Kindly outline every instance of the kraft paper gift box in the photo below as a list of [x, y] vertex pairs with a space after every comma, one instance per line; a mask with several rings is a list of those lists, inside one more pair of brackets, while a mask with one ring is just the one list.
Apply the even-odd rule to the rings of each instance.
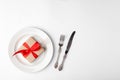
[[31, 63], [37, 58], [38, 58], [39, 55], [40, 57], [40, 53], [41, 55], [44, 51], [45, 50], [40, 43], [36, 41], [33, 37], [30, 37], [27, 41], [26, 39], [26, 43], [25, 41], [22, 46], [12, 55], [14, 56], [18, 54], [18, 53], [22, 54], [25, 59]]

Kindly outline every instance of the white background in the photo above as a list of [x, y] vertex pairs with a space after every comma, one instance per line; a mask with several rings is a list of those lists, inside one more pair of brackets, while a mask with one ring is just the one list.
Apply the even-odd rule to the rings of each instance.
[[[120, 80], [120, 1], [118, 0], [0, 0], [0, 55], [0, 80]], [[10, 60], [8, 54], [8, 46], [9, 42], [13, 35], [21, 29], [29, 26], [38, 26], [46, 31], [52, 38], [54, 42], [55, 48], [55, 54], [53, 59], [51, 63], [46, 69], [41, 72], [35, 73], [26, 73], [21, 71], [14, 66]], [[66, 35], [65, 43], [63, 49], [64, 51], [66, 46], [70, 35], [73, 30], [76, 30], [76, 34], [71, 48], [65, 63], [64, 70], [60, 72], [53, 67], [54, 64], [56, 59], [59, 39], [60, 34], [63, 33]], [[62, 53], [61, 58], [62, 60], [62, 57], [64, 53]]]

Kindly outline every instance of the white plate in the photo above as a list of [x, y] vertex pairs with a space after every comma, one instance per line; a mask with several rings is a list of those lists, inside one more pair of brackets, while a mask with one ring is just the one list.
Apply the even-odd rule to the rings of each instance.
[[[52, 59], [54, 48], [53, 47], [52, 41], [48, 35], [47, 33], [42, 30], [38, 28], [30, 27], [31, 28], [27, 28], [23, 29], [20, 31], [15, 35], [13, 37], [10, 42], [8, 50], [9, 51], [9, 55], [11, 60], [15, 65], [17, 67], [21, 70], [27, 72], [35, 72], [40, 71], [46, 67], [47, 67], [47, 66], [50, 62]], [[27, 40], [30, 36], [31, 38], [31, 36], [35, 38], [38, 42], [40, 42], [43, 47], [45, 47], [45, 52], [37, 58], [38, 59], [33, 62], [34, 63], [30, 63], [20, 54], [15, 55], [17, 56], [13, 56], [14, 52], [22, 45], [22, 43], [26, 41], [26, 38]]]

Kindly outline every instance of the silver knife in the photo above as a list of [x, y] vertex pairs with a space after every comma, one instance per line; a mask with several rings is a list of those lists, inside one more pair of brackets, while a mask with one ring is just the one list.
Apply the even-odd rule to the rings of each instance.
[[63, 59], [61, 65], [59, 66], [59, 70], [60, 72], [63, 68], [64, 63], [68, 53], [72, 43], [74, 36], [76, 32], [77, 31], [73, 31], [73, 32], [70, 37], [68, 42], [67, 47], [65, 51], [65, 56], [64, 54]]

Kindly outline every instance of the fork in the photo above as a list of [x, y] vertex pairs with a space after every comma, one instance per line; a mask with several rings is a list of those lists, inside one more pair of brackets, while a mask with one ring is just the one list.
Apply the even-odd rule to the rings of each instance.
[[62, 48], [60, 48], [64, 45], [63, 44], [65, 37], [65, 35], [62, 35], [60, 36], [59, 47], [57, 59], [54, 66], [56, 69], [58, 66], [59, 59], [61, 52]]

